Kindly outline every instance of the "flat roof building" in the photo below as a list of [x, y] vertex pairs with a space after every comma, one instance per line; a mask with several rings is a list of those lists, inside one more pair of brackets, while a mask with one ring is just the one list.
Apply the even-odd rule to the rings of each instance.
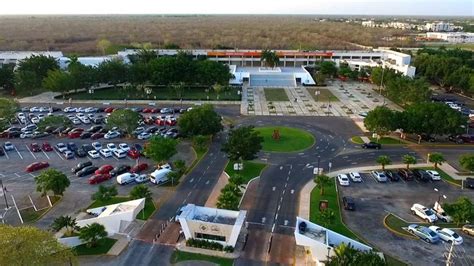
[[429, 39], [442, 40], [451, 43], [474, 43], [474, 33], [464, 32], [427, 32], [425, 36]]

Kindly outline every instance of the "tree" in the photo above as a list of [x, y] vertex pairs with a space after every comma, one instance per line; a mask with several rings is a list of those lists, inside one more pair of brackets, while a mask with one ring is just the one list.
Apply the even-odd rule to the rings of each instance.
[[16, 227], [0, 223], [0, 260], [2, 265], [63, 265], [77, 261], [71, 249], [61, 244], [51, 233], [44, 231], [32, 226], [22, 226]]
[[55, 58], [49, 56], [37, 55], [39, 56], [34, 55], [19, 62], [16, 72], [15, 79], [16, 89], [32, 94], [33, 91], [41, 87], [43, 79], [48, 76], [48, 71], [56, 70], [60, 68], [58, 62]]
[[123, 61], [118, 59], [114, 59], [112, 60], [108, 60], [103, 62], [98, 65], [97, 70], [97, 74], [100, 78], [100, 82], [112, 84], [114, 87], [118, 84], [124, 82], [128, 80], [128, 69], [127, 65], [125, 65]]
[[322, 225], [326, 227], [330, 226], [334, 221], [335, 217], [335, 212], [331, 209], [327, 208], [320, 212], [320, 216]]
[[385, 171], [385, 166], [391, 164], [391, 160], [390, 157], [389, 157], [385, 155], [383, 155], [379, 156], [376, 160], [376, 162], [382, 166], [382, 171]]
[[52, 70], [48, 71], [48, 75], [43, 79], [42, 84], [43, 88], [55, 92], [60, 92], [63, 98], [65, 97], [65, 93], [69, 91], [74, 83], [74, 81], [70, 73], [62, 71], [63, 70], [55, 69], [57, 70]]
[[222, 149], [227, 155], [229, 159], [236, 161], [239, 160], [251, 160], [256, 158], [256, 155], [262, 148], [263, 137], [261, 137], [258, 131], [255, 131], [253, 126], [244, 126], [239, 128], [230, 130], [229, 135], [227, 142], [223, 144]]
[[234, 210], [238, 210], [239, 201], [239, 197], [234, 193], [232, 191], [228, 190], [229, 191], [221, 192], [221, 193], [218, 198], [217, 205], [216, 203], [217, 208], [223, 209]]
[[102, 39], [100, 40], [99, 40], [97, 44], [97, 48], [101, 51], [102, 55], [105, 55], [107, 50], [109, 49], [111, 45], [112, 45], [110, 41], [106, 39]]
[[223, 129], [221, 122], [221, 116], [216, 113], [212, 105], [206, 104], [201, 106], [193, 108], [193, 109], [181, 115], [178, 121], [178, 126], [180, 131], [184, 136], [209, 135], [213, 135], [219, 132]]
[[262, 65], [264, 65], [268, 67], [273, 68], [278, 65], [279, 61], [279, 57], [275, 51], [272, 51], [267, 49], [262, 51], [261, 52], [261, 59]]
[[412, 164], [416, 164], [417, 161], [415, 157], [407, 154], [402, 157], [403, 163], [406, 164], [406, 169], [409, 170], [409, 166]]
[[0, 69], [0, 86], [9, 91], [12, 91], [14, 88], [15, 78], [14, 69], [15, 65], [13, 64], [4, 64]]
[[77, 60], [77, 57], [71, 57], [69, 63], [67, 67], [67, 71], [69, 72], [71, 79], [70, 89], [76, 91], [82, 88], [88, 88], [95, 84], [99, 82], [97, 74], [97, 70], [95, 67], [89, 66], [84, 65]]
[[437, 169], [438, 165], [442, 165], [442, 163], [446, 161], [444, 157], [441, 153], [435, 152], [430, 154], [429, 155], [429, 162], [434, 163], [434, 168]]
[[11, 121], [15, 118], [15, 114], [19, 107], [18, 103], [10, 99], [4, 98], [0, 98], [0, 130], [4, 130], [8, 126], [10, 121]]
[[92, 200], [94, 200], [102, 202], [106, 202], [108, 201], [118, 194], [117, 187], [116, 189], [115, 185], [107, 186], [101, 185], [98, 187], [98, 191], [91, 196]]
[[52, 116], [47, 116], [43, 119], [37, 124], [38, 128], [40, 131], [44, 131], [46, 127], [52, 127], [56, 128], [61, 127], [70, 127], [73, 125], [71, 121], [71, 120], [64, 116], [50, 115]]
[[388, 108], [384, 106], [377, 106], [376, 108], [368, 112], [366, 117], [364, 120], [364, 125], [368, 130], [377, 134], [379, 138], [383, 136], [396, 129], [396, 124], [394, 112]]
[[464, 196], [459, 198], [458, 197], [457, 201], [451, 204], [447, 203], [443, 204], [443, 208], [446, 213], [452, 217], [454, 222], [458, 225], [460, 224], [469, 222], [474, 220], [474, 206], [470, 199]]
[[139, 123], [141, 119], [141, 117], [139, 113], [135, 111], [127, 109], [121, 109], [113, 112], [111, 114], [107, 119], [107, 127], [111, 128], [113, 127], [117, 127], [124, 130], [127, 134], [129, 134], [139, 126]]
[[214, 91], [217, 95], [217, 100], [219, 100], [220, 94], [223, 90], [224, 89], [222, 85], [217, 83], [212, 86], [212, 87]]
[[139, 199], [144, 198], [147, 200], [151, 200], [152, 198], [152, 193], [147, 186], [143, 185], [144, 184], [140, 184], [134, 187], [133, 187], [129, 194], [132, 199]]
[[102, 224], [94, 223], [93, 223], [80, 228], [79, 233], [79, 239], [80, 239], [87, 243], [86, 246], [90, 248], [96, 246], [97, 242], [98, 241], [107, 236], [107, 232]]
[[71, 235], [72, 231], [76, 228], [77, 222], [76, 224], [76, 219], [74, 219], [70, 216], [63, 216], [63, 215], [54, 219], [54, 220], [51, 226], [52, 229], [57, 232], [61, 230], [61, 229], [65, 227], [66, 229], [66, 235]]
[[209, 145], [209, 140], [211, 139], [207, 136], [197, 135], [192, 138], [193, 144], [192, 142], [193, 147], [197, 153], [200, 153], [205, 151]]
[[474, 171], [474, 154], [472, 153], [468, 154], [464, 154], [460, 156], [459, 161], [460, 165], [466, 170], [471, 172]]
[[376, 253], [372, 251], [364, 252], [366, 251], [360, 251], [354, 248], [353, 248], [351, 244], [342, 243], [334, 248], [334, 256], [328, 258], [326, 265], [331, 266], [353, 265], [376, 266], [385, 266], [387, 262]]
[[336, 75], [337, 73], [337, 68], [334, 62], [330, 61], [324, 61], [320, 63], [320, 72], [325, 75], [332, 76]]
[[325, 84], [326, 77], [325, 74], [323, 74], [320, 70], [317, 74], [316, 72], [316, 77], [315, 75], [317, 85], [321, 86]]
[[156, 162], [160, 163], [168, 160], [177, 153], [177, 148], [178, 141], [174, 139], [161, 137], [162, 136], [154, 136], [149, 142], [147, 146], [145, 147], [145, 151], [146, 155], [153, 159]]
[[331, 183], [331, 179], [329, 176], [323, 175], [317, 175], [314, 179], [315, 184], [316, 182], [316, 187], [320, 190], [320, 194], [321, 196], [324, 195], [324, 191], [325, 187], [330, 185]]
[[66, 189], [70, 185], [70, 181], [67, 176], [63, 173], [53, 168], [42, 171], [39, 175], [35, 177], [35, 181], [37, 186], [36, 190], [42, 194], [42, 196], [47, 195], [48, 191], [52, 191], [54, 195], [62, 195]]
[[179, 82], [181, 83], [176, 83], [171, 85], [172, 90], [176, 93], [177, 97], [181, 100], [183, 98], [183, 94], [185, 89], [185, 83], [183, 82]]

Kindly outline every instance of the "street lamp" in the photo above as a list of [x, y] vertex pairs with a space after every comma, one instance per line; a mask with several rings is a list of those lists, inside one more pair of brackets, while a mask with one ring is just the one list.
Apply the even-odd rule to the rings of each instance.
[[437, 188], [434, 188], [434, 191], [438, 192], [438, 199], [437, 201], [439, 205], [440, 203], [441, 197], [444, 197], [442, 198], [447, 199], [447, 196], [443, 194], [441, 194]]

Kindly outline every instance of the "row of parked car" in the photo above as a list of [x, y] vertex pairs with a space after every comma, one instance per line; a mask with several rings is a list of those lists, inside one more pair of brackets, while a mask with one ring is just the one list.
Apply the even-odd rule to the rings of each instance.
[[[99, 113], [103, 112], [107, 113], [111, 113], [114, 111], [121, 109], [121, 108], [109, 106], [110, 107], [66, 107], [62, 109], [57, 107], [52, 107], [48, 106], [48, 107], [43, 106], [41, 107], [35, 106], [33, 107], [23, 107], [19, 110], [22, 112], [41, 113], [51, 113], [63, 111], [65, 113]], [[139, 107], [128, 107], [122, 109], [127, 109], [135, 111], [141, 113], [157, 113], [164, 114], [183, 113], [193, 108], [183, 109], [185, 108], [161, 108], [149, 107], [145, 108]]]
[[[441, 175], [436, 171], [432, 170], [412, 169], [414, 170], [404, 169], [393, 169], [395, 170], [377, 171], [371, 171], [371, 175], [379, 182], [386, 182], [389, 180], [393, 182], [396, 182], [402, 179], [406, 181], [412, 181], [416, 179], [423, 182], [436, 181], [441, 180]], [[352, 172], [348, 174], [338, 174], [337, 178], [339, 185], [344, 186], [350, 186], [351, 181], [357, 183], [362, 182], [362, 178], [359, 172]]]

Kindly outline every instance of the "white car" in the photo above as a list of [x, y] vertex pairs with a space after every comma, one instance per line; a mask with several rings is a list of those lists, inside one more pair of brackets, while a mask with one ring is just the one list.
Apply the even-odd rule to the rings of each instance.
[[384, 172], [380, 171], [372, 171], [371, 173], [375, 179], [379, 182], [387, 182], [387, 177]]
[[150, 133], [144, 132], [142, 133], [141, 133], [136, 137], [140, 140], [145, 140], [150, 139], [152, 135]]
[[39, 117], [35, 117], [37, 116], [31, 118], [31, 122], [35, 124], [39, 123], [40, 120]]
[[81, 120], [80, 120], [76, 118], [72, 119], [71, 122], [75, 125], [80, 125], [81, 124]]
[[5, 142], [3, 146], [4, 146], [4, 150], [6, 151], [10, 151], [15, 149], [15, 146], [10, 142]]
[[349, 175], [353, 182], [362, 182], [362, 178], [360, 174], [357, 172], [353, 172], [349, 173]]
[[20, 112], [20, 113], [17, 114], [17, 118], [21, 120], [22, 119], [26, 119], [26, 115], [25, 114]]
[[33, 136], [33, 132], [31, 131], [27, 131], [20, 134], [20, 136], [21, 139], [27, 138], [31, 138]]
[[80, 121], [85, 124], [90, 124], [91, 123], [88, 117], [84, 116], [84, 117], [79, 118]]
[[138, 135], [144, 132], [145, 130], [145, 128], [143, 127], [137, 127], [132, 133], [132, 134], [137, 135]]
[[97, 112], [98, 108], [92, 107], [87, 107], [89, 108], [85, 108], [84, 112], [87, 113], [92, 113]]
[[116, 150], [117, 148], [117, 146], [113, 143], [108, 143], [106, 146], [108, 150], [110, 150], [112, 152]]
[[120, 133], [116, 131], [110, 131], [104, 135], [104, 138], [107, 139], [111, 139], [116, 138], [120, 136]]
[[147, 176], [149, 175], [144, 174], [143, 174], [139, 175], [139, 176], [135, 178], [135, 182], [138, 183], [144, 183], [150, 181], [149, 177]]
[[96, 159], [100, 158], [100, 156], [99, 152], [96, 151], [96, 150], [92, 150], [88, 152], [88, 154], [91, 158]]
[[117, 149], [113, 151], [113, 154], [116, 158], [121, 159], [126, 157], [127, 156], [127, 152], [123, 150], [119, 149]]
[[33, 131], [38, 129], [37, 125], [33, 124], [30, 124], [26, 126], [22, 128], [21, 127], [21, 132]]
[[118, 145], [120, 149], [125, 150], [123, 151], [128, 152], [130, 150], [130, 146], [129, 148], [128, 144], [124, 143], [121, 143]]
[[40, 112], [40, 108], [38, 107], [31, 107], [29, 111], [32, 112]]
[[349, 186], [349, 179], [346, 174], [339, 174], [337, 177], [337, 179], [340, 185], [343, 186]]
[[454, 245], [459, 245], [463, 243], [463, 238], [460, 236], [455, 232], [447, 228], [441, 228], [437, 226], [429, 226], [429, 230], [430, 229], [438, 234], [438, 235], [442, 240], [450, 243], [454, 243]]
[[98, 152], [104, 157], [107, 158], [112, 156], [112, 154], [111, 150], [107, 149], [102, 149]]
[[93, 148], [97, 151], [98, 151], [102, 149], [102, 147], [101, 143], [97, 142], [93, 142], [92, 145]]
[[435, 213], [431, 210], [420, 204], [416, 203], [411, 207], [411, 210], [412, 214], [416, 215], [422, 219], [429, 223], [433, 223], [438, 220], [438, 219]]
[[63, 109], [63, 112], [66, 113], [76, 112], [76, 108], [72, 107], [67, 107]]
[[427, 170], [426, 173], [428, 173], [428, 174], [431, 178], [433, 181], [437, 181], [441, 180], [440, 174], [436, 171], [432, 170]]
[[76, 112], [79, 113], [84, 113], [85, 112], [85, 108], [83, 107], [78, 107], [77, 109], [76, 107]]

